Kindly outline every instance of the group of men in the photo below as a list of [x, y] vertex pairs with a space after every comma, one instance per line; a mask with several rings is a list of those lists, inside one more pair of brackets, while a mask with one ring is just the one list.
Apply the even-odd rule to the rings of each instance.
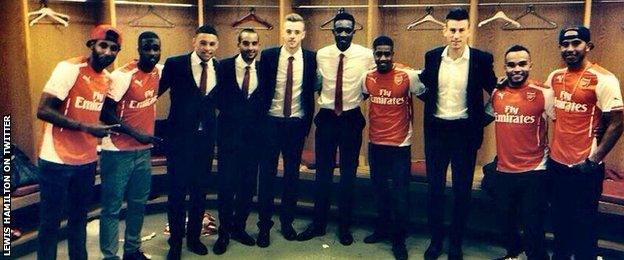
[[[423, 257], [436, 260], [442, 253], [445, 233], [444, 220], [446, 174], [449, 163], [452, 170], [453, 210], [448, 249], [448, 259], [463, 259], [462, 242], [468, 217], [476, 156], [482, 142], [484, 126], [495, 120], [497, 151], [493, 193], [504, 216], [507, 258], [513, 258], [525, 250], [529, 259], [545, 259], [543, 220], [546, 175], [553, 179], [555, 259], [589, 259], [597, 254], [595, 224], [604, 166], [601, 162], [622, 134], [622, 101], [618, 81], [613, 75], [585, 58], [593, 47], [588, 28], [572, 27], [562, 30], [559, 39], [561, 54], [568, 67], [552, 73], [543, 85], [528, 78], [532, 64], [528, 49], [514, 45], [505, 54], [505, 80], [497, 82], [491, 54], [467, 46], [471, 30], [466, 9], [453, 9], [447, 14], [444, 35], [448, 45], [426, 52], [424, 70], [414, 70], [393, 61], [395, 47], [392, 38], [379, 35], [372, 44], [372, 50], [351, 42], [355, 31], [355, 17], [345, 12], [335, 15], [333, 22], [335, 43], [314, 52], [300, 46], [307, 33], [304, 19], [296, 13], [285, 16], [282, 46], [262, 50], [259, 61], [260, 39], [253, 29], [242, 29], [237, 36], [238, 55], [219, 61], [214, 57], [220, 43], [215, 29], [207, 24], [196, 29], [191, 53], [168, 58], [163, 66], [159, 66], [161, 41], [154, 32], [143, 32], [138, 39], [139, 58], [108, 74], [104, 69], [114, 61], [122, 42], [121, 32], [108, 25], [96, 26], [87, 42], [91, 55], [60, 62], [44, 88], [37, 116], [46, 122], [39, 164], [41, 171], [41, 205], [38, 258], [55, 259], [61, 207], [68, 206], [68, 245], [71, 259], [86, 259], [86, 215], [94, 183], [97, 138], [103, 137], [100, 164], [102, 180], [102, 209], [100, 231], [100, 247], [105, 259], [118, 259], [118, 218], [123, 197], [128, 201], [123, 259], [147, 259], [140, 249], [140, 234], [146, 201], [150, 192], [150, 149], [154, 143], [165, 147], [169, 182], [168, 217], [170, 231], [168, 259], [180, 259], [184, 236], [188, 250], [202, 256], [209, 252], [200, 239], [206, 192], [202, 182], [212, 170], [215, 144], [218, 148], [218, 238], [212, 248], [216, 255], [225, 253], [231, 239], [249, 246], [269, 247], [279, 155], [283, 160], [280, 232], [286, 240], [305, 241], [326, 234], [334, 168], [340, 167], [338, 239], [344, 246], [354, 243], [350, 228], [352, 221], [353, 191], [365, 119], [360, 107], [364, 100], [370, 101], [368, 153], [378, 215], [374, 232], [363, 240], [366, 244], [390, 240], [395, 258], [407, 260], [408, 193], [412, 131], [412, 94], [424, 102], [424, 117], [426, 170], [429, 187], [427, 210], [431, 241]], [[316, 190], [313, 222], [300, 234], [293, 228], [301, 154], [313, 121], [315, 125]], [[170, 90], [170, 108], [164, 140], [154, 136], [155, 99]], [[258, 234], [255, 239], [244, 230], [257, 185], [258, 189]], [[520, 205], [526, 245], [519, 241], [514, 206]], [[548, 117], [553, 118], [555, 127], [551, 146], [548, 150], [545, 133]], [[491, 94], [491, 106], [486, 109], [482, 91]], [[316, 91], [320, 111], [314, 116]]]

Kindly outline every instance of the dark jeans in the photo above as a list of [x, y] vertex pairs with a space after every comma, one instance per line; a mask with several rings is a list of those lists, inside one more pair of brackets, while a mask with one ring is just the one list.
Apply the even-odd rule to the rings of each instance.
[[428, 224], [433, 242], [440, 243], [444, 237], [444, 222], [445, 194], [447, 170], [450, 162], [452, 173], [453, 210], [450, 231], [450, 246], [456, 248], [461, 246], [463, 240], [464, 230], [468, 219], [471, 200], [472, 185], [476, 158], [478, 147], [465, 139], [477, 137], [468, 135], [468, 125], [467, 120], [437, 120], [434, 126], [429, 126], [429, 133], [425, 137], [426, 172], [428, 184]]
[[[495, 199], [496, 204], [500, 211], [501, 229], [507, 253], [514, 254], [526, 251], [527, 259], [549, 259], [544, 244], [545, 235], [544, 232], [544, 215], [546, 198], [546, 170], [532, 171], [520, 173], [503, 173], [497, 172], [490, 176], [492, 183], [492, 193]], [[522, 224], [524, 228], [524, 239], [521, 239], [517, 224]]]
[[[207, 192], [203, 185], [205, 179], [211, 171], [214, 154], [214, 139], [211, 139], [209, 133], [198, 131], [191, 134], [173, 137], [169, 142], [171, 146], [167, 156], [167, 173], [169, 180], [169, 193], [167, 205], [168, 209], [168, 218], [171, 235], [168, 242], [171, 247], [181, 247], [182, 239], [186, 233], [187, 242], [199, 240], [202, 227], [202, 222], [205, 209], [205, 198]], [[187, 194], [189, 196], [188, 217], [188, 223], [185, 230], [185, 220], [187, 216], [187, 212], [185, 204]]]
[[38, 236], [39, 247], [37, 253], [37, 258], [43, 260], [56, 259], [58, 236], [61, 219], [63, 218], [63, 211], [67, 210], [68, 216], [67, 231], [69, 259], [87, 260], [86, 239], [87, 212], [93, 191], [96, 167], [96, 163], [75, 166], [55, 163], [39, 159], [38, 164], [40, 168], [39, 174], [40, 196], [40, 224]]
[[548, 166], [553, 178], [552, 203], [553, 226], [555, 238], [554, 241], [554, 252], [553, 259], [570, 259], [573, 254], [575, 259], [596, 259], [597, 251], [598, 204], [602, 191], [602, 185], [604, 177], [604, 164], [595, 172], [589, 173], [581, 173], [578, 169], [569, 167], [549, 159]]
[[344, 229], [348, 229], [351, 224], [353, 201], [353, 189], [358, 163], [362, 137], [362, 131], [365, 125], [365, 120], [361, 112], [360, 108], [344, 111], [340, 116], [336, 115], [333, 110], [325, 109], [321, 109], [316, 116], [314, 120], [316, 126], [315, 139], [315, 148], [316, 168], [315, 185], [316, 189], [314, 213], [314, 224], [321, 229], [325, 229], [327, 224], [330, 205], [331, 190], [333, 181], [333, 173], [335, 166], [337, 150], [340, 150], [339, 160], [340, 170], [339, 194], [337, 194], [338, 199], [339, 221], [340, 228]]
[[[374, 187], [377, 210], [377, 218], [375, 231], [381, 233], [388, 233], [392, 235], [393, 241], [401, 243], [405, 242], [406, 228], [408, 223], [409, 201], [409, 193], [411, 146], [400, 147], [394, 146], [378, 145], [369, 143], [369, 158], [371, 174], [371, 179]], [[391, 186], [388, 182], [392, 179]]]
[[269, 230], [273, 225], [272, 217], [273, 211], [274, 189], [277, 170], [277, 166], [280, 153], [282, 154], [284, 172], [283, 179], [283, 191], [281, 199], [281, 206], [280, 221], [282, 226], [287, 225], [291, 225], [294, 219], [294, 212], [296, 207], [298, 192], [299, 167], [301, 160], [301, 154], [305, 140], [305, 125], [303, 120], [298, 118], [283, 118], [269, 117], [260, 131], [262, 131], [264, 138], [260, 165], [259, 190], [258, 194], [259, 210], [259, 221], [257, 224], [260, 230]]
[[[247, 219], [250, 213], [253, 196], [256, 190], [256, 186], [259, 169], [259, 157], [261, 152], [259, 149], [258, 140], [249, 140], [256, 136], [242, 135], [239, 145], [223, 144], [219, 147], [219, 158], [218, 169], [219, 173], [218, 208], [220, 225], [219, 226], [219, 233], [227, 233], [231, 231], [238, 231], [245, 230]], [[246, 130], [253, 131], [252, 129], [246, 128]]]

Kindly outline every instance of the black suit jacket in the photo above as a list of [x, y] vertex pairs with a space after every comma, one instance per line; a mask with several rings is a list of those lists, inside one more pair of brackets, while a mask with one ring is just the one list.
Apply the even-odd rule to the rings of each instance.
[[[253, 135], [256, 131], [249, 132], [250, 128], [257, 127], [266, 114], [262, 114], [263, 101], [263, 97], [259, 83], [257, 87], [248, 98], [244, 96], [242, 90], [237, 81], [236, 74], [236, 58], [240, 55], [236, 55], [219, 62], [219, 69], [217, 75], [217, 80], [218, 84], [215, 88], [214, 98], [216, 105], [219, 110], [218, 123], [218, 134], [217, 138], [220, 149], [223, 147], [236, 147], [237, 144], [244, 144], [242, 141], [243, 131]], [[258, 75], [258, 71], [260, 62], [256, 60], [256, 78]]]
[[[259, 87], [261, 87], [264, 98], [263, 99], [263, 103], [262, 112], [267, 115], [271, 105], [275, 92], [277, 71], [279, 62], [279, 57], [282, 47], [274, 47], [263, 50], [261, 56], [261, 60], [259, 72]], [[303, 73], [303, 78], [301, 100], [301, 105], [304, 111], [304, 115], [303, 119], [305, 123], [304, 134], [308, 134], [311, 126], [314, 112], [314, 91], [317, 79], [316, 70], [317, 72], [316, 56], [315, 52], [304, 49], [302, 49], [304, 66]]]
[[[485, 118], [483, 91], [484, 89], [490, 95], [496, 83], [496, 77], [493, 70], [493, 58], [491, 54], [474, 48], [470, 48], [469, 68], [466, 99], [469, 124], [468, 129], [461, 129], [467, 136], [467, 141], [472, 143], [476, 148], [480, 148], [483, 138], [483, 129]], [[445, 47], [439, 47], [429, 51], [425, 55], [425, 70], [420, 74], [420, 79], [427, 88], [427, 92], [423, 95], [418, 97], [425, 101], [424, 114], [424, 127], [425, 137], [435, 133], [432, 127], [437, 106], [438, 92], [438, 79], [440, 66], [443, 52]]]
[[[207, 95], [202, 95], [193, 77], [191, 66], [191, 53], [187, 54], [168, 58], [165, 63], [160, 82], [159, 91], [159, 95], [170, 89], [170, 108], [168, 118], [168, 132], [167, 136], [169, 139], [184, 140], [189, 136], [197, 131], [201, 121], [203, 129], [207, 132], [210, 139], [214, 142], [216, 134], [216, 113], [214, 101], [214, 89]], [[213, 58], [215, 70], [218, 72], [218, 62]], [[176, 141], [170, 144], [175, 145]]]

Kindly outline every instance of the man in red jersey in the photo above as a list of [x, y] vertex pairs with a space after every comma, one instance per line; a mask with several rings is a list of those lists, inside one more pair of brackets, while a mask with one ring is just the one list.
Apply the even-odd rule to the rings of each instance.
[[67, 231], [69, 259], [87, 259], [86, 236], [87, 211], [89, 206], [95, 178], [97, 156], [96, 147], [98, 142], [97, 138], [107, 136], [113, 127], [100, 124], [98, 120], [109, 84], [109, 73], [104, 69], [116, 59], [122, 41], [120, 32], [109, 25], [99, 25], [92, 30], [86, 44], [91, 51], [90, 55], [77, 57], [60, 62], [56, 67], [43, 89], [37, 113], [37, 117], [45, 122], [43, 139], [38, 162], [40, 169], [39, 179], [40, 183], [40, 224], [38, 238], [39, 247], [37, 251], [37, 259], [56, 259], [58, 232], [63, 210], [67, 205], [68, 217]]
[[[589, 28], [581, 26], [564, 28], [559, 34], [559, 44], [562, 58], [568, 67], [552, 72], [545, 83], [553, 89], [555, 100], [555, 115], [554, 130], [548, 167], [554, 180], [552, 202], [554, 225], [554, 259], [570, 259], [573, 254], [575, 259], [595, 259], [597, 252], [597, 232], [598, 201], [601, 195], [604, 175], [604, 165], [602, 161], [615, 145], [623, 130], [622, 118], [623, 103], [618, 79], [610, 72], [596, 64], [589, 61], [586, 56], [595, 47], [591, 41]], [[605, 132], [597, 136], [594, 132], [597, 126]]]
[[[552, 112], [554, 99], [552, 90], [544, 87], [539, 83], [529, 80], [529, 75], [532, 65], [528, 49], [519, 45], [514, 45], [505, 52], [505, 66], [506, 80], [492, 93], [491, 104], [487, 112], [494, 117], [495, 125], [495, 135], [497, 154], [496, 169], [491, 176], [492, 192], [501, 214], [501, 229], [507, 254], [500, 259], [517, 258], [522, 251], [526, 251], [527, 259], [549, 259], [544, 247], [543, 215], [545, 203], [545, 180], [547, 156], [547, 137], [546, 133], [547, 119], [552, 116]], [[517, 227], [519, 223], [523, 225], [524, 231], [524, 244]]]
[[[386, 36], [378, 36], [373, 43], [373, 54], [377, 66], [375, 70], [367, 72], [362, 81], [362, 92], [370, 99], [369, 114], [369, 157], [372, 181], [374, 186], [377, 202], [378, 218], [374, 233], [364, 239], [364, 243], [376, 243], [390, 238], [392, 244], [392, 250], [396, 259], [407, 259], [408, 255], [405, 245], [406, 228], [408, 221], [408, 191], [410, 175], [410, 167], [412, 126], [411, 121], [412, 117], [411, 94], [419, 95], [425, 92], [425, 86], [419, 81], [418, 71], [400, 68], [393, 64], [394, 46], [393, 40]], [[390, 179], [392, 179], [392, 187], [387, 186]]]
[[160, 53], [161, 45], [159, 37], [153, 32], [147, 31], [140, 34], [138, 38], [138, 47], [139, 59], [128, 63], [111, 73], [111, 83], [101, 116], [102, 121], [111, 124], [121, 124], [119, 130], [120, 134], [107, 136], [102, 140], [101, 165], [102, 194], [101, 198], [102, 208], [100, 223], [100, 247], [104, 259], [117, 259], [119, 214], [125, 194], [127, 205], [123, 259], [149, 259], [140, 251], [140, 235], [143, 222], [145, 204], [150, 193], [151, 183], [151, 155], [150, 150], [153, 142], [158, 142], [158, 138], [154, 137], [155, 104], [157, 100], [157, 96], [162, 65], [157, 64], [160, 59]]

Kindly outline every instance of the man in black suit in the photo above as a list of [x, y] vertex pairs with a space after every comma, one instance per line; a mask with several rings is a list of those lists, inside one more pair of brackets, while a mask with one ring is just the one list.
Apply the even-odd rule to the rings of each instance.
[[258, 172], [258, 158], [260, 154], [259, 132], [255, 130], [263, 117], [260, 112], [261, 96], [258, 87], [257, 65], [256, 59], [259, 49], [259, 36], [253, 29], [242, 29], [238, 35], [239, 54], [221, 61], [218, 76], [215, 99], [219, 110], [217, 143], [219, 152], [219, 162], [218, 166], [219, 178], [218, 203], [219, 219], [219, 237], [213, 247], [213, 252], [218, 255], [226, 251], [230, 237], [246, 245], [251, 246], [255, 244], [254, 239], [245, 232], [246, 221], [249, 214]]
[[[194, 52], [187, 54], [168, 58], [165, 63], [159, 88], [159, 95], [170, 89], [170, 109], [168, 119], [168, 132], [165, 139], [167, 147], [167, 170], [170, 186], [168, 201], [168, 218], [170, 231], [168, 259], [180, 259], [182, 239], [186, 233], [187, 247], [191, 252], [201, 255], [207, 254], [207, 249], [200, 241], [206, 193], [202, 186], [203, 181], [210, 172], [214, 155], [214, 150], [216, 131], [216, 117], [213, 90], [217, 82], [216, 75], [218, 64], [214, 57], [218, 44], [217, 31], [211, 26], [205, 25], [198, 28], [193, 39]], [[190, 200], [188, 212], [188, 223], [185, 231], [185, 224], [186, 212], [184, 203], [188, 193]]]
[[441, 254], [444, 236], [444, 218], [446, 173], [450, 161], [452, 172], [452, 184], [454, 197], [453, 208], [453, 215], [449, 238], [449, 259], [463, 259], [461, 246], [464, 230], [467, 220], [471, 198], [471, 190], [477, 151], [481, 145], [483, 137], [484, 114], [483, 90], [491, 93], [496, 83], [496, 79], [493, 69], [493, 59], [491, 54], [467, 46], [470, 31], [468, 13], [465, 9], [453, 9], [446, 15], [446, 24], [443, 32], [448, 45], [431, 50], [425, 54], [425, 68], [420, 78], [428, 90], [421, 98], [425, 101], [424, 122], [426, 172], [429, 185], [428, 200], [428, 222], [431, 234], [431, 242], [425, 253], [425, 259], [435, 259]]
[[259, 69], [259, 87], [264, 97], [262, 112], [264, 112], [263, 125], [260, 129], [263, 137], [263, 150], [260, 165], [259, 191], [258, 195], [259, 205], [259, 234], [257, 238], [257, 246], [266, 247], [270, 244], [270, 230], [273, 224], [272, 217], [274, 193], [273, 191], [279, 154], [282, 154], [284, 171], [280, 218], [282, 235], [288, 240], [296, 239], [297, 234], [292, 225], [294, 212], [297, 200], [297, 189], [301, 154], [305, 140], [310, 128], [314, 111], [314, 90], [316, 82], [316, 53], [301, 48], [301, 42], [305, 36], [305, 24], [303, 18], [297, 14], [290, 14], [285, 17], [283, 36], [284, 45], [280, 47], [269, 48], [262, 51]]

